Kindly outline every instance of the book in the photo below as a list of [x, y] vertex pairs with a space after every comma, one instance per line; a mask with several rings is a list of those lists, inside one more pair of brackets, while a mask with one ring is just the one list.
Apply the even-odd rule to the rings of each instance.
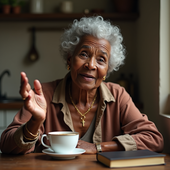
[[158, 153], [148, 150], [137, 150], [135, 151], [122, 151], [104, 152], [98, 152], [96, 156], [98, 161], [111, 168], [120, 168], [127, 167], [144, 166], [159, 165], [163, 165], [165, 164], [165, 160], [164, 159], [165, 155], [163, 154]]

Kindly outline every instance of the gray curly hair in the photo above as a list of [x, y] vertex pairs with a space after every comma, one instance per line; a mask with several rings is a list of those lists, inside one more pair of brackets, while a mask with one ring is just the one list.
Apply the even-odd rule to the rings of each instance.
[[104, 21], [104, 19], [100, 16], [93, 16], [91, 17], [84, 17], [79, 20], [81, 21], [75, 20], [74, 19], [73, 23], [69, 29], [65, 30], [65, 31], [61, 38], [60, 52], [65, 61], [67, 61], [68, 54], [72, 55], [77, 45], [80, 41], [81, 37], [88, 34], [100, 39], [105, 39], [110, 42], [111, 47], [111, 51], [107, 76], [108, 77], [109, 75], [113, 70], [116, 71], [118, 70], [120, 65], [124, 64], [125, 54], [125, 49], [122, 44], [123, 38], [118, 27], [113, 25], [108, 21]]

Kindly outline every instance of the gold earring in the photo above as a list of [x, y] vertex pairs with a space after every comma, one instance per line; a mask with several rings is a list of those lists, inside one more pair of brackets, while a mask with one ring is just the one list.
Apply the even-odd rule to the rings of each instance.
[[68, 63], [67, 67], [67, 70], [70, 70], [70, 65]]
[[103, 79], [104, 81], [106, 78], [106, 76], [104, 76]]

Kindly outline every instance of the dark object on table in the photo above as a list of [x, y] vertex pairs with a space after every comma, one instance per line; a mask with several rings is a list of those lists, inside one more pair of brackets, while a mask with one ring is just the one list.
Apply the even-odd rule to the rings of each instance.
[[152, 151], [146, 150], [138, 150], [134, 151], [126, 151], [108, 152], [103, 152], [97, 153], [97, 160], [102, 163], [109, 167], [113, 168], [128, 167], [144, 166], [157, 165], [161, 165], [165, 164], [164, 155], [165, 157], [165, 155], [157, 153]]

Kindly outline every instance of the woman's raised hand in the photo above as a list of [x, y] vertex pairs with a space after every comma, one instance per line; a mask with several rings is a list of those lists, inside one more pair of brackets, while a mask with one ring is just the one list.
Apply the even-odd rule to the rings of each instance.
[[44, 97], [41, 85], [39, 81], [38, 80], [34, 80], [34, 91], [32, 90], [30, 85], [28, 81], [28, 79], [25, 73], [23, 72], [21, 72], [21, 79], [20, 94], [22, 97], [24, 101], [24, 105], [25, 109], [29, 111], [32, 115], [33, 119], [39, 121], [44, 121], [46, 117], [46, 112], [47, 106], [46, 101]]

